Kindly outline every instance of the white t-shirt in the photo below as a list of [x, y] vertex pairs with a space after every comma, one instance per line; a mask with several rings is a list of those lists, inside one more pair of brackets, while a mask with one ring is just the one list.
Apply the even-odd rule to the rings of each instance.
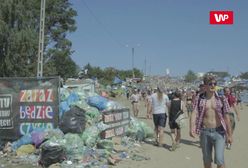
[[167, 95], [163, 94], [163, 97], [161, 101], [159, 101], [157, 97], [157, 93], [153, 93], [151, 96], [152, 110], [153, 114], [159, 114], [164, 113], [168, 114], [168, 109], [166, 105], [168, 102], [169, 104], [169, 99]]
[[140, 96], [137, 94], [132, 94], [130, 98], [131, 102], [139, 102]]
[[148, 103], [151, 103], [152, 101], [151, 95], [147, 95], [146, 100]]

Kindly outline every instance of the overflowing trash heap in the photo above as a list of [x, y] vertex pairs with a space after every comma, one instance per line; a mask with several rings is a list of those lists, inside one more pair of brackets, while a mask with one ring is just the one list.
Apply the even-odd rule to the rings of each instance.
[[35, 165], [39, 164], [43, 167], [48, 167], [55, 164], [59, 164], [59, 167], [100, 167], [105, 168], [114, 165], [120, 161], [126, 159], [141, 160], [150, 159], [139, 154], [135, 148], [141, 146], [139, 142], [153, 137], [153, 130], [144, 123], [134, 118], [130, 117], [130, 113], [128, 108], [129, 114], [127, 128], [121, 135], [117, 136], [113, 135], [109, 137], [103, 136], [103, 133], [110, 128], [111, 124], [104, 123], [103, 117], [103, 113], [107, 111], [108, 114], [125, 108], [118, 103], [100, 96], [94, 92], [87, 92], [82, 88], [78, 87], [74, 88], [61, 88], [60, 91], [59, 127], [55, 129], [48, 129], [38, 128], [20, 138], [17, 141], [0, 144], [0, 158], [8, 158], [13, 157], [16, 159], [6, 159], [13, 164], [21, 162], [27, 163]]

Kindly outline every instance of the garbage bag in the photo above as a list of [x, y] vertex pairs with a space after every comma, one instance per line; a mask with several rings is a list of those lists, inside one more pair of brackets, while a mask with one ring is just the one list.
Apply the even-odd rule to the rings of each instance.
[[46, 129], [38, 128], [40, 129], [35, 129], [35, 130], [31, 132], [32, 141], [35, 146], [38, 147], [45, 141], [52, 138], [53, 137], [58, 138], [56, 139], [61, 138], [63, 138], [64, 134], [59, 128], [53, 129]]
[[131, 120], [130, 125], [126, 133], [126, 135], [135, 139], [139, 141], [143, 141], [144, 139], [149, 137], [153, 137], [153, 130], [143, 122], [131, 117]]
[[117, 102], [113, 101], [108, 101], [106, 105], [106, 110], [111, 110], [120, 109], [124, 107], [122, 106]]
[[67, 101], [64, 101], [60, 103], [59, 108], [59, 116], [60, 120], [61, 118], [65, 112], [70, 110], [70, 109], [69, 105]]
[[140, 122], [140, 127], [144, 130], [145, 136], [145, 138], [152, 138], [154, 135], [154, 130], [145, 123], [141, 121]]
[[59, 126], [60, 128], [65, 134], [70, 132], [71, 133], [82, 133], [85, 129], [85, 122], [86, 124], [85, 117], [85, 112], [84, 110], [79, 108], [75, 106], [73, 106], [70, 110], [64, 113], [60, 122]]
[[35, 147], [33, 145], [29, 144], [27, 145], [23, 145], [19, 148], [16, 150], [17, 157], [18, 156], [20, 156], [34, 153], [35, 151]]
[[76, 103], [78, 100], [79, 102], [79, 97], [77, 93], [73, 92], [72, 92], [68, 97], [66, 101], [67, 101], [68, 105], [72, 105]]
[[14, 151], [18, 148], [23, 145], [30, 144], [32, 144], [32, 139], [31, 134], [27, 134], [21, 137], [21, 138], [16, 141], [13, 142], [11, 148], [12, 146], [12, 148]]
[[65, 135], [64, 138], [66, 140], [65, 147], [66, 151], [67, 159], [72, 160], [80, 160], [78, 159], [82, 158], [82, 156], [84, 152], [85, 148], [84, 150], [84, 143], [80, 136], [78, 135], [80, 134], [75, 134], [69, 133]]
[[35, 145], [35, 147], [39, 147], [41, 143], [45, 140], [46, 135], [45, 131], [34, 131], [31, 133], [32, 141]]
[[6, 140], [0, 139], [0, 151], [2, 151], [4, 149], [5, 145], [7, 142]]
[[97, 123], [101, 120], [102, 120], [102, 116], [98, 109], [95, 107], [90, 106], [85, 102], [87, 106], [86, 108], [82, 108], [87, 112], [85, 113], [86, 117], [86, 122], [87, 120], [86, 125], [87, 128], [87, 124], [89, 126], [93, 125]]
[[84, 132], [83, 133], [82, 135], [81, 133], [81, 137], [84, 142], [85, 145], [89, 147], [94, 147], [97, 142], [97, 141], [100, 137], [99, 136], [100, 132], [98, 128], [96, 127], [98, 126], [92, 126], [87, 128], [86, 128]]
[[58, 128], [54, 129], [47, 129], [45, 130], [46, 134], [45, 140], [46, 139], [50, 139], [54, 137], [58, 139], [63, 139], [64, 135], [64, 133]]
[[79, 101], [74, 105], [86, 111], [86, 115], [92, 120], [93, 120], [99, 116], [100, 115], [101, 115], [99, 111], [96, 107], [93, 107], [89, 105], [84, 101]]
[[108, 99], [104, 98], [106, 97], [98, 96], [91, 96], [93, 97], [88, 97], [86, 101], [89, 105], [97, 108], [97, 109], [102, 111], [103, 110], [107, 108]]
[[60, 146], [59, 144], [45, 143], [41, 148], [41, 152], [40, 157], [39, 164], [45, 167], [49, 167], [52, 164], [64, 161], [66, 158], [65, 151], [64, 147]]

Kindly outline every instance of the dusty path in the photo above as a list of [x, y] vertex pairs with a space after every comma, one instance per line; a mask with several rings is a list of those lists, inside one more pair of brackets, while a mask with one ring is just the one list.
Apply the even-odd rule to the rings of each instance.
[[[198, 138], [194, 139], [189, 136], [188, 131], [188, 126], [182, 130], [182, 139], [180, 148], [173, 152], [168, 149], [171, 145], [171, 141], [170, 137], [168, 133], [170, 128], [166, 124], [165, 133], [165, 140], [166, 146], [163, 148], [156, 147], [150, 144], [142, 144], [139, 151], [140, 151], [142, 155], [152, 158], [150, 160], [136, 161], [129, 159], [121, 162], [116, 166], [119, 168], [181, 168], [199, 168], [203, 167], [202, 163], [202, 159], [201, 150], [199, 147]], [[246, 119], [248, 118], [248, 106], [243, 104], [243, 110], [241, 110], [241, 121], [236, 125], [236, 129], [234, 135], [234, 142], [231, 150], [226, 150], [225, 153], [226, 168], [248, 168], [248, 163], [245, 161], [248, 161], [248, 123]], [[152, 121], [145, 119], [146, 115], [146, 112], [144, 107], [144, 103], [140, 103], [140, 113], [138, 118], [148, 124], [153, 128]], [[124, 106], [130, 107], [130, 103], [124, 98], [117, 98], [116, 101], [121, 102]]]

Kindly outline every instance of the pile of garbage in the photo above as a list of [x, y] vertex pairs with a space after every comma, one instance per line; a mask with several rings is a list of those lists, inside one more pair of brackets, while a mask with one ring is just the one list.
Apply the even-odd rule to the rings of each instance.
[[102, 112], [105, 110], [110, 110], [125, 108], [118, 103], [93, 93], [86, 92], [79, 87], [74, 89], [62, 88], [60, 92], [59, 127], [55, 129], [48, 129], [38, 128], [20, 138], [16, 141], [12, 142], [4, 143], [0, 140], [0, 158], [8, 157], [14, 155], [19, 161], [28, 162], [34, 165], [38, 164], [44, 167], [48, 167], [54, 164], [58, 164], [62, 167], [100, 167], [105, 168], [110, 165], [114, 165], [124, 159], [142, 160], [149, 159], [134, 152], [135, 147], [140, 146], [138, 141], [144, 141], [145, 139], [153, 137], [153, 130], [143, 122], [131, 117], [128, 129], [124, 135], [103, 139], [100, 133], [110, 127], [102, 121]]

